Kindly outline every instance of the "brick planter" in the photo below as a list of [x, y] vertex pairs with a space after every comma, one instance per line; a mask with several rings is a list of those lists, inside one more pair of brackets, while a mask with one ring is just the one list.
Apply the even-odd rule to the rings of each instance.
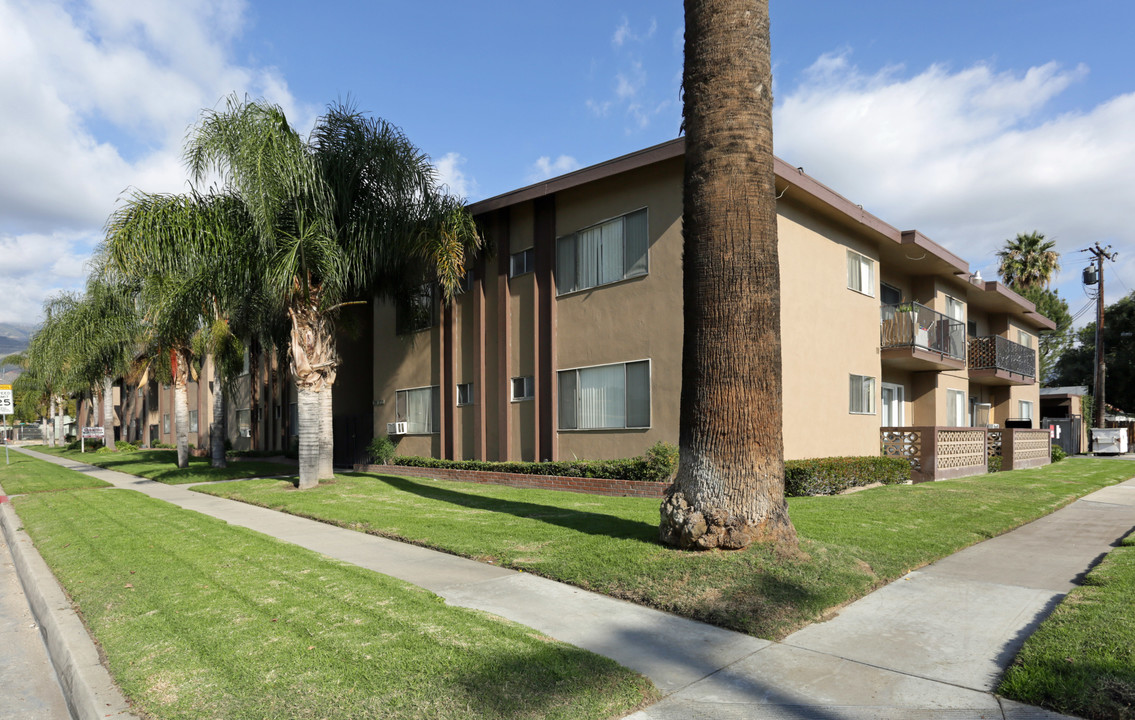
[[598, 495], [661, 498], [671, 483], [665, 482], [631, 481], [614, 479], [573, 477], [435, 468], [393, 465], [355, 465], [357, 471], [394, 474], [433, 479], [504, 485], [513, 487], [556, 490]]

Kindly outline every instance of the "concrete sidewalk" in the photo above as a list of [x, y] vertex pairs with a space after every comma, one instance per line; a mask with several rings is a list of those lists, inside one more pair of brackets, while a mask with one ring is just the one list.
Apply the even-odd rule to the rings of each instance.
[[0, 720], [67, 720], [71, 717], [63, 693], [40, 632], [39, 624], [33, 614], [18, 576], [6, 539], [0, 532], [0, 644], [3, 648], [0, 658]]
[[636, 720], [691, 718], [1055, 718], [1059, 716], [993, 696], [997, 678], [1027, 637], [1085, 571], [1135, 526], [1135, 480], [1091, 494], [1054, 514], [914, 572], [843, 609], [835, 619], [810, 626], [776, 644], [599, 595], [545, 579], [260, 508], [30, 451], [23, 451], [127, 488], [425, 587], [453, 604], [488, 611], [617, 661], [648, 676], [667, 696], [663, 701], [630, 717]]

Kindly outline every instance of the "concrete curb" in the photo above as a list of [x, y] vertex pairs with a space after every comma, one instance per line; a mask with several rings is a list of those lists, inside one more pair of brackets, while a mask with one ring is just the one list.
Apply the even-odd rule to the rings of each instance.
[[42, 634], [72, 716], [77, 720], [139, 720], [129, 709], [127, 702], [100, 661], [95, 644], [50, 570], [34, 546], [9, 502], [0, 503], [0, 526], [8, 543], [17, 573]]

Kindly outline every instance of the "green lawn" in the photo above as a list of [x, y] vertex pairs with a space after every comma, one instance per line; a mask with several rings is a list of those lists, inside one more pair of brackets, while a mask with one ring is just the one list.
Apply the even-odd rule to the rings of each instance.
[[113, 453], [81, 452], [35, 445], [32, 450], [155, 480], [167, 484], [178, 484], [270, 476], [295, 475], [297, 471], [294, 465], [262, 461], [245, 460], [235, 461], [230, 459], [227, 468], [212, 468], [209, 458], [189, 457], [189, 468], [181, 469], [176, 466], [177, 450], [161, 449]]
[[305, 718], [441, 718], [608, 718], [622, 715], [658, 695], [649, 681], [605, 658], [559, 643], [532, 630], [473, 611], [451, 607], [430, 592], [126, 490], [39, 493], [14, 499], [24, 526], [78, 608], [107, 657], [112, 674], [140, 714], [162, 720]]
[[16, 451], [9, 451], [10, 464], [6, 464], [0, 459], [0, 486], [6, 494], [10, 495], [75, 489], [109, 487], [108, 483], [45, 461], [35, 459]]
[[1083, 585], [1073, 590], [1055, 611], [1027, 641], [1003, 679], [998, 692], [1014, 699], [1095, 720], [1129, 720], [1135, 717], [1135, 612], [1131, 609], [1135, 595], [1135, 537], [1129, 536], [1120, 547], [1115, 549], [1087, 576]]
[[1135, 476], [1135, 462], [1078, 458], [1043, 468], [919, 485], [883, 487], [842, 496], [790, 499], [790, 512], [802, 541], [800, 554], [784, 558], [765, 546], [738, 552], [690, 552], [665, 547], [656, 542], [659, 501], [406, 478], [392, 475], [348, 474], [308, 491], [297, 491], [289, 481], [253, 480], [194, 489], [330, 522], [351, 529], [396, 538], [530, 572], [766, 638], [777, 639], [919, 566], [1038, 518], [1091, 491]]

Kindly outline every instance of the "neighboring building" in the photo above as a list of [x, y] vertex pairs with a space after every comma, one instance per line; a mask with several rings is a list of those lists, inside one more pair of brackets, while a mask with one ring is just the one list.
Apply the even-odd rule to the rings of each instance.
[[[440, 307], [429, 286], [406, 304], [379, 303], [373, 312], [373, 433], [397, 432], [400, 453], [459, 459], [520, 460], [621, 457], [639, 454], [656, 441], [677, 442], [682, 343], [682, 181], [684, 141], [679, 139], [471, 205], [494, 253], [476, 263], [468, 290], [450, 306]], [[1054, 327], [1033, 305], [999, 283], [979, 280], [962, 260], [916, 231], [899, 231], [781, 160], [777, 160], [785, 451], [786, 458], [879, 454], [881, 427], [1021, 425], [1039, 426], [1036, 333]]]
[[1040, 404], [1043, 427], [1050, 429], [1053, 444], [1057, 444], [1070, 454], [1077, 454], [1088, 451], [1088, 429], [1091, 419], [1083, 417], [1082, 398], [1088, 394], [1088, 388], [1083, 386], [1040, 388]]

